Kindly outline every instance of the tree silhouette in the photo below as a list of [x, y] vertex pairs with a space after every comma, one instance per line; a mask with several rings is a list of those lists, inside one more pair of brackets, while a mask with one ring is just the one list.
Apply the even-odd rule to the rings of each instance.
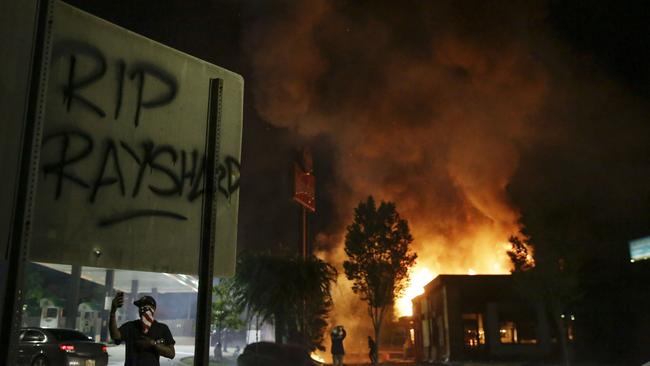
[[507, 253], [513, 265], [512, 273], [520, 273], [528, 270], [534, 267], [533, 257], [530, 252], [531, 252], [531, 246], [526, 242], [522, 240], [516, 236], [511, 236], [508, 240], [511, 246]]
[[345, 240], [345, 252], [349, 258], [344, 263], [345, 276], [353, 282], [352, 290], [368, 303], [368, 311], [374, 328], [376, 344], [375, 352], [377, 355], [379, 348], [381, 327], [387, 306], [393, 304], [395, 297], [401, 294], [408, 284], [408, 269], [414, 265], [417, 255], [409, 249], [413, 239], [410, 233], [407, 221], [400, 217], [393, 202], [383, 202], [377, 207], [371, 195], [365, 202], [361, 202], [355, 210], [353, 223], [347, 227], [347, 232]]
[[240, 256], [235, 278], [236, 296], [239, 302], [249, 308], [251, 315], [256, 315], [263, 321], [274, 320], [276, 342], [281, 343], [286, 341], [301, 343], [311, 349], [323, 349], [323, 335], [327, 322], [327, 318], [332, 306], [331, 286], [336, 280], [337, 272], [332, 266], [313, 256], [305, 258], [299, 257], [288, 258], [264, 253], [246, 253]]
[[41, 313], [40, 302], [45, 296], [45, 292], [43, 286], [44, 281], [41, 272], [39, 272], [33, 263], [29, 263], [30, 270], [26, 271], [25, 276], [25, 284], [24, 308], [26, 311], [26, 315], [31, 316], [40, 316]]
[[[565, 318], [570, 306], [580, 297], [577, 272], [576, 258], [571, 257], [571, 253], [565, 248], [544, 240], [544, 235], [540, 233], [537, 245], [532, 245], [527, 239], [523, 240], [513, 236], [509, 240], [512, 247], [507, 253], [513, 264], [512, 272], [517, 290], [525, 297], [534, 302], [543, 304], [551, 316], [558, 334], [563, 365], [570, 366], [568, 335]], [[534, 256], [528, 253], [534, 248]], [[524, 236], [528, 238], [524, 231]]]

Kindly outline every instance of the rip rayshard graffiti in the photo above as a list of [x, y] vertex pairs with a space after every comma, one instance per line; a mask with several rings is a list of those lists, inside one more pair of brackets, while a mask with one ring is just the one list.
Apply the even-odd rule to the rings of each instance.
[[[145, 118], [152, 112], [172, 105], [180, 92], [178, 82], [172, 73], [149, 62], [135, 62], [131, 64], [120, 58], [109, 60], [99, 48], [83, 42], [65, 40], [54, 45], [53, 64], [57, 66], [60, 83], [49, 86], [59, 93], [61, 110], [57, 117], [65, 121], [55, 121], [55, 128], [47, 129], [43, 139], [41, 165], [44, 182], [51, 191], [51, 199], [58, 200], [69, 190], [76, 191], [76, 196], [82, 195], [88, 205], [96, 205], [102, 197], [104, 204], [112, 207], [96, 219], [96, 226], [106, 227], [143, 217], [157, 217], [183, 221], [189, 218], [181, 212], [157, 207], [156, 200], [183, 200], [189, 204], [200, 204], [205, 176], [205, 153], [196, 146], [184, 146], [155, 140], [155, 136], [148, 136], [148, 131], [158, 134], [156, 125], [173, 123], [181, 125], [188, 122], [181, 120], [171, 121]], [[224, 156], [217, 169], [217, 186], [219, 194], [228, 201], [239, 188], [240, 163], [234, 156]], [[152, 203], [151, 207], [124, 205], [122, 209], [116, 210], [120, 205], [109, 204], [127, 200]], [[115, 87], [108, 93], [106, 87]], [[137, 199], [147, 195], [146, 200]]]
[[[45, 24], [43, 56], [39, 84], [39, 103], [36, 115], [36, 138], [40, 140], [36, 181], [29, 183], [33, 206], [29, 255], [31, 261], [144, 271], [197, 274], [199, 250], [208, 223], [215, 244], [214, 276], [230, 276], [234, 274], [237, 238], [244, 79], [237, 74], [141, 36], [79, 10], [59, 0], [53, 0]], [[209, 223], [203, 220], [206, 207], [204, 187], [209, 178], [217, 191], [211, 206], [214, 220]], [[216, 136], [210, 128], [216, 152], [207, 154], [208, 125], [218, 124]], [[207, 161], [216, 162], [214, 175], [208, 177]]]

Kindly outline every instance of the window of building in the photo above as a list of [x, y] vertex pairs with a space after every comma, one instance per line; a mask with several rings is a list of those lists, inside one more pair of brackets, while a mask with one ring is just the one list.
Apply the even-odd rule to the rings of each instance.
[[500, 343], [505, 344], [537, 344], [537, 339], [535, 325], [533, 321], [502, 321], [499, 328], [500, 338]]
[[479, 313], [473, 313], [469, 314], [462, 314], [463, 329], [464, 345], [467, 348], [476, 348], [480, 346], [485, 344], [485, 335], [483, 323], [483, 315]]
[[515, 323], [511, 321], [505, 322], [500, 322], [500, 343], [507, 344], [518, 343], [518, 338], [517, 329]]

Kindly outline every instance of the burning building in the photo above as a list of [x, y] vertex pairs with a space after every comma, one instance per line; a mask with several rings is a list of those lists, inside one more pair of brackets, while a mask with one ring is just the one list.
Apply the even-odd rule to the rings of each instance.
[[542, 305], [533, 303], [520, 297], [514, 288], [512, 277], [508, 275], [440, 275], [426, 285], [423, 294], [413, 299], [413, 323], [415, 332], [415, 356], [418, 361], [500, 360], [527, 359], [543, 359], [553, 354], [556, 347], [549, 321]]

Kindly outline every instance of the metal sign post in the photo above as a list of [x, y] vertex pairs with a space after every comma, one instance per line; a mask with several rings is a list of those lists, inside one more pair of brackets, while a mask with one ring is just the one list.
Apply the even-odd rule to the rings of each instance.
[[293, 200], [301, 206], [302, 214], [302, 244], [301, 251], [304, 259], [310, 254], [308, 243], [308, 210], [312, 213], [316, 211], [315, 200], [315, 179], [313, 165], [313, 160], [309, 148], [303, 148], [300, 164], [294, 162], [294, 189]]
[[35, 3], [36, 25], [32, 56], [31, 54], [32, 69], [29, 75], [29, 86], [27, 98], [27, 106], [23, 121], [21, 148], [17, 182], [14, 200], [15, 204], [13, 212], [9, 238], [2, 261], [6, 267], [2, 269], [6, 277], [2, 279], [4, 286], [0, 327], [0, 363], [7, 365], [15, 364], [18, 336], [18, 332], [21, 325], [21, 313], [23, 276], [32, 226], [33, 191], [38, 168], [38, 155], [40, 140], [39, 131], [43, 116], [39, 114], [39, 104], [43, 102], [43, 96], [40, 92], [44, 87], [41, 76], [47, 71], [42, 70], [47, 61], [48, 54], [45, 46], [46, 36], [46, 23], [51, 5], [49, 1], [39, 1]]
[[215, 201], [218, 192], [214, 182], [218, 182], [217, 169], [219, 159], [218, 152], [218, 147], [221, 113], [222, 82], [219, 78], [210, 81], [210, 100], [208, 116], [206, 146], [207, 158], [205, 162], [206, 166], [206, 175], [202, 222], [199, 273], [199, 284], [195, 347], [195, 365], [209, 365], [210, 327], [212, 316], [212, 288], [214, 268], [215, 234], [215, 224], [217, 217], [217, 213]]

